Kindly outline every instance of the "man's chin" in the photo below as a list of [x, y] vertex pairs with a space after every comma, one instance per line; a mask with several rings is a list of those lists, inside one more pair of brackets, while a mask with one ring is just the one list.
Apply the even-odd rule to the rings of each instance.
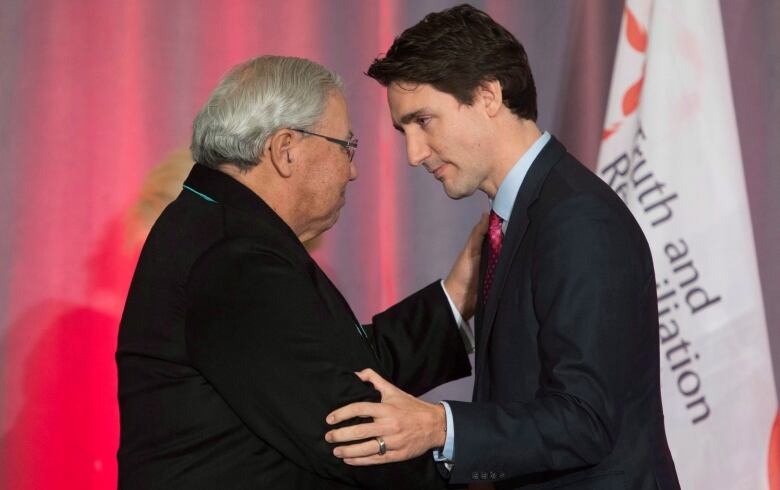
[[322, 216], [317, 219], [312, 226], [313, 231], [314, 230], [313, 234], [304, 241], [308, 241], [320, 236], [320, 235], [334, 226], [339, 218], [341, 205], [333, 211], [330, 215], [326, 216]]
[[454, 200], [458, 200], [469, 196], [473, 194], [474, 190], [470, 191], [456, 188], [450, 185], [443, 181], [442, 184], [445, 194], [450, 198]]

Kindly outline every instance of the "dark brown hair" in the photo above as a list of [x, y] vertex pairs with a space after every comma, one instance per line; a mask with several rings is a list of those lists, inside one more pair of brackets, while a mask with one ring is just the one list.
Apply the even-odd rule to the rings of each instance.
[[452, 95], [462, 104], [472, 105], [476, 88], [484, 81], [499, 81], [502, 89], [503, 103], [519, 117], [535, 121], [537, 117], [536, 90], [525, 50], [514, 36], [485, 13], [467, 4], [463, 4], [443, 11], [429, 14], [418, 23], [407, 29], [395, 40], [384, 58], [374, 59], [366, 74], [384, 86], [394, 82], [428, 83], [438, 90]]

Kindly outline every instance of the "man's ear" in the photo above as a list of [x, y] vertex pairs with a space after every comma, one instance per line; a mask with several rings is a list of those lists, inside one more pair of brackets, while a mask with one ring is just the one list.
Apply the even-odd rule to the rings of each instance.
[[269, 157], [270, 162], [281, 176], [287, 178], [291, 176], [294, 162], [293, 150], [296, 145], [295, 133], [291, 130], [287, 129], [281, 129], [270, 136], [266, 143], [266, 153]]
[[492, 117], [498, 113], [503, 104], [503, 100], [501, 84], [498, 80], [485, 80], [480, 83], [476, 90], [475, 97], [475, 102], [482, 104], [489, 116]]

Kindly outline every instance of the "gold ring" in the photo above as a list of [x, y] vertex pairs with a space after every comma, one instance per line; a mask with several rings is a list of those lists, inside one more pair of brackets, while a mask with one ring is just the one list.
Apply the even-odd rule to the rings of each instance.
[[386, 445], [384, 439], [380, 436], [378, 436], [375, 438], [379, 445], [379, 448], [378, 455], [382, 455], [386, 454]]

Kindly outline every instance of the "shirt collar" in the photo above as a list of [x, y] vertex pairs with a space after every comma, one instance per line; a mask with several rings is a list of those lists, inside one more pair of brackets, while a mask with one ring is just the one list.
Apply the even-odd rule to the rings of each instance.
[[544, 147], [549, 142], [551, 135], [546, 130], [528, 149], [517, 161], [501, 183], [491, 205], [491, 209], [506, 223], [510, 218], [515, 199], [525, 177], [531, 165]]

